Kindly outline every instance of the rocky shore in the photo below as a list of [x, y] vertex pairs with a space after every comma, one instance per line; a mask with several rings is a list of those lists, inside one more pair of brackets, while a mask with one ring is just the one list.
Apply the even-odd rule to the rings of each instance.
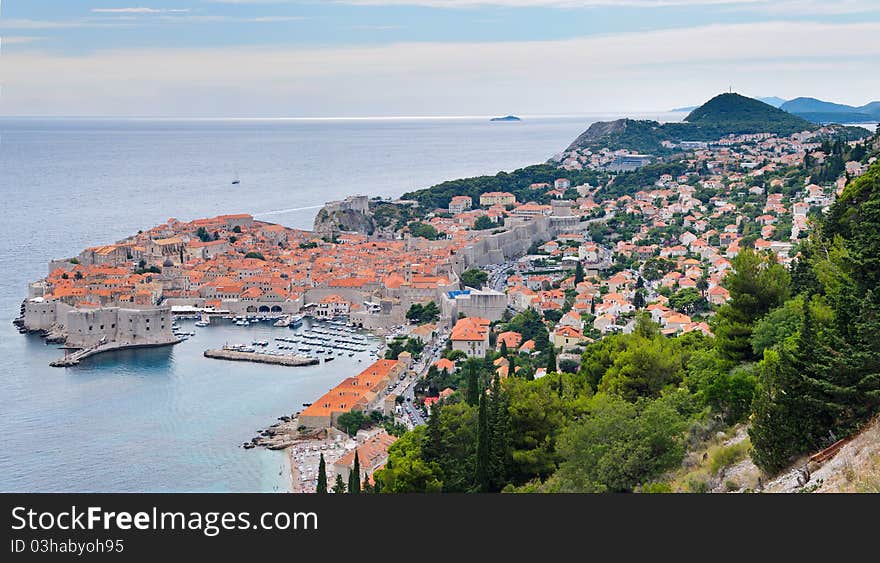
[[262, 447], [273, 450], [282, 450], [299, 442], [324, 438], [326, 434], [325, 430], [310, 431], [306, 432], [300, 431], [298, 419], [295, 414], [291, 416], [280, 416], [277, 422], [262, 430], [248, 442], [244, 442], [241, 446], [247, 449]]

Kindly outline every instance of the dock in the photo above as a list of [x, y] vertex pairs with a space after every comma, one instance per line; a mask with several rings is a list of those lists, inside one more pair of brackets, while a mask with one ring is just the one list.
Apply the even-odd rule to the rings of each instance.
[[209, 358], [236, 361], [243, 361], [288, 366], [305, 366], [318, 364], [319, 360], [316, 358], [294, 355], [275, 355], [258, 352], [249, 352], [226, 349], [209, 349], [204, 351], [204, 356]]
[[86, 348], [64, 347], [66, 353], [64, 357], [50, 362], [50, 367], [71, 367], [79, 364], [82, 360], [95, 355], [107, 352], [138, 348], [148, 348], [172, 345], [182, 342], [182, 340], [176, 337], [171, 339], [159, 341], [134, 344], [129, 342], [119, 342], [99, 343]]

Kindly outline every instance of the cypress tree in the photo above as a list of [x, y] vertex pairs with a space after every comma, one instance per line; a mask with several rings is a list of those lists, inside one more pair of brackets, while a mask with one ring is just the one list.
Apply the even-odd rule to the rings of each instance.
[[576, 285], [584, 281], [585, 273], [582, 265], [580, 261], [578, 261], [576, 267], [574, 281], [575, 285]]
[[433, 405], [428, 419], [425, 439], [422, 450], [422, 458], [426, 461], [435, 461], [439, 460], [442, 448], [442, 437], [440, 419], [441, 406], [439, 402]]
[[353, 465], [349, 475], [348, 486], [348, 492], [354, 494], [361, 493], [360, 463], [359, 465], [358, 449], [355, 449], [355, 453]]
[[551, 344], [548, 349], [548, 357], [546, 369], [548, 374], [557, 370], [556, 361], [555, 347]]
[[320, 454], [320, 458], [318, 470], [318, 476], [317, 480], [316, 493], [320, 493], [325, 494], [328, 492], [327, 488], [327, 484], [326, 465], [323, 453]]
[[341, 475], [337, 473], [334, 485], [332, 489], [333, 493], [339, 494], [346, 492], [346, 486], [342, 479]]
[[474, 485], [475, 492], [488, 492], [489, 488], [489, 473], [491, 438], [491, 430], [489, 427], [489, 422], [487, 400], [485, 393], [481, 393], [479, 400], [479, 405], [477, 425], [477, 440]]
[[489, 410], [489, 421], [491, 430], [490, 437], [489, 482], [492, 490], [500, 490], [507, 482], [508, 457], [510, 456], [510, 433], [509, 429], [508, 398], [501, 385], [500, 377], [496, 375], [493, 379], [491, 391]]
[[508, 349], [506, 343], [506, 341], [502, 340], [500, 348], [500, 352], [499, 350], [501, 356], [506, 358], [508, 354]]
[[467, 377], [466, 402], [472, 406], [477, 406], [481, 392], [479, 381], [479, 375], [477, 370], [471, 362], [466, 363]]

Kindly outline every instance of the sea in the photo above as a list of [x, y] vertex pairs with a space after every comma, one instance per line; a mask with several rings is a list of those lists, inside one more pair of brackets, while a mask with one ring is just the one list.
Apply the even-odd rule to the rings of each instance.
[[[113, 242], [174, 217], [183, 221], [226, 213], [250, 213], [262, 220], [308, 230], [322, 203], [355, 194], [390, 197], [452, 179], [509, 170], [545, 161], [559, 152], [593, 122], [623, 116], [586, 114], [574, 116], [525, 116], [521, 122], [490, 122], [487, 117], [338, 119], [0, 118], [0, 361], [0, 492], [288, 492], [289, 468], [282, 452], [240, 447], [280, 416], [293, 414], [344, 378], [356, 374], [372, 360], [367, 352], [314, 366], [295, 368], [206, 359], [201, 353], [208, 347], [276, 338], [288, 331], [265, 323], [243, 327], [225, 323], [197, 329], [187, 320], [181, 324], [196, 335], [176, 346], [102, 354], [69, 369], [48, 366], [63, 353], [36, 336], [19, 334], [13, 325], [29, 282], [45, 276], [50, 259], [74, 256], [86, 247]], [[681, 113], [634, 116], [667, 121], [682, 119]]]

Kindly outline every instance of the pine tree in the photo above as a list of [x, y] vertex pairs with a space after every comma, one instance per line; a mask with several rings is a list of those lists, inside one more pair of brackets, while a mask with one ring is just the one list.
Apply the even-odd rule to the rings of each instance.
[[318, 470], [318, 476], [317, 480], [316, 493], [327, 494], [327, 485], [326, 464], [323, 454], [324, 453], [320, 454], [320, 458]]
[[342, 479], [341, 475], [337, 473], [334, 485], [332, 489], [333, 493], [340, 494], [346, 492], [346, 486]]
[[477, 440], [474, 485], [475, 492], [488, 492], [489, 488], [489, 471], [491, 439], [491, 430], [489, 427], [488, 408], [486, 394], [482, 392], [479, 399], [479, 405], [477, 425]]
[[361, 492], [361, 485], [360, 468], [358, 451], [356, 448], [353, 465], [349, 475], [348, 486], [347, 488], [349, 493], [356, 494]]
[[829, 402], [827, 392], [830, 388], [828, 381], [829, 370], [824, 347], [817, 337], [812, 313], [807, 299], [804, 308], [804, 313], [796, 343], [793, 349], [784, 346], [779, 350], [767, 350], [759, 367], [759, 385], [754, 398], [752, 424], [749, 433], [754, 450], [752, 456], [757, 466], [770, 473], [774, 473], [783, 468], [797, 455], [817, 448], [827, 442], [827, 432], [832, 425], [833, 403]]

